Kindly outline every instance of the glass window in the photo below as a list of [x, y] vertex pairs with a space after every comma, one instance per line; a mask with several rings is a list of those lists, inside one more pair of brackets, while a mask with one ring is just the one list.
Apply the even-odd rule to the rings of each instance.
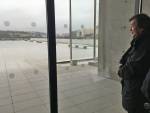
[[82, 59], [86, 59], [93, 58], [93, 51], [94, 33], [94, 0], [82, 0], [82, 2], [79, 0], [72, 0], [72, 56], [73, 60]]
[[0, 7], [0, 65], [0, 105], [0, 112], [7, 113], [49, 113], [49, 95], [48, 62], [48, 57], [46, 27], [46, 15], [45, 0], [1, 0]]
[[[123, 0], [122, 1], [118, 0], [114, 1], [110, 0], [104, 0], [101, 4], [99, 15], [97, 22], [101, 21], [104, 23], [100, 23], [99, 27], [101, 31], [100, 32], [99, 43], [97, 40], [99, 52], [100, 53], [98, 57], [100, 60], [99, 67], [97, 63], [89, 61], [77, 61], [80, 59], [86, 59], [93, 58], [93, 39], [94, 17], [94, 1], [88, 0], [79, 0], [72, 0], [72, 49], [73, 61], [71, 66], [70, 63], [58, 64], [57, 66], [58, 72], [57, 70], [58, 76], [58, 105], [59, 113], [111, 113], [109, 112], [117, 113], [124, 112], [121, 102], [121, 91], [120, 82], [116, 80], [111, 79], [117, 79], [116, 71], [118, 67], [118, 61], [121, 56], [123, 51], [127, 49], [130, 38], [128, 26], [128, 20], [134, 13], [134, 7], [135, 1]], [[100, 70], [102, 64], [104, 67], [104, 71]], [[63, 52], [62, 56], [69, 53], [61, 51]], [[60, 6], [61, 1], [59, 4], [54, 4]], [[97, 68], [99, 68], [99, 72], [98, 74]], [[63, 48], [64, 50], [69, 48]], [[122, 11], [124, 13], [122, 16]], [[68, 7], [69, 10], [69, 4]]]
[[69, 0], [55, 0], [55, 11], [56, 27], [56, 37], [57, 47], [56, 45], [57, 51], [57, 62], [62, 62], [71, 60], [70, 59], [70, 48], [69, 39], [70, 41], [69, 37], [70, 39], [69, 32]]

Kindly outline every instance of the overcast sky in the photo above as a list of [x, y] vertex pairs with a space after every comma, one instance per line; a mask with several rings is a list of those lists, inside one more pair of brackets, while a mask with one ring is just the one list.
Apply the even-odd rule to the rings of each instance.
[[[35, 31], [39, 31], [46, 32], [46, 17], [45, 0], [0, 0], [0, 30], [18, 30], [31, 31], [29, 30]], [[72, 0], [72, 23], [73, 29], [79, 29], [81, 25], [84, 25], [84, 27], [92, 28], [93, 26], [93, 16], [94, 12], [93, 7], [93, 1], [95, 0]], [[69, 0], [55, 0], [55, 9], [56, 17], [55, 15], [56, 21], [56, 32], [59, 33], [68, 32], [68, 27], [66, 28], [64, 28], [64, 24], [69, 24]], [[10, 23], [10, 25], [5, 27], [4, 22], [9, 21]], [[32, 26], [31, 23], [34, 22], [36, 23], [36, 26]]]

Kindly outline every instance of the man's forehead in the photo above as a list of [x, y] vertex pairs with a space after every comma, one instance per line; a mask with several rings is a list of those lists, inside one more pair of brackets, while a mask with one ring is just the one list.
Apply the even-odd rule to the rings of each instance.
[[137, 23], [136, 19], [134, 19], [130, 21], [130, 24], [132, 25], [135, 24], [133, 25], [137, 24]]

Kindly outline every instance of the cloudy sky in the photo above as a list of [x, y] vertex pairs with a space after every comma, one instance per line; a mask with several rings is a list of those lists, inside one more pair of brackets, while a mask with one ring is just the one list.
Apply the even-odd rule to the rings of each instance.
[[[38, 31], [46, 32], [46, 17], [45, 0], [0, 0], [0, 30], [13, 30]], [[94, 11], [93, 7], [94, 3], [92, 2], [95, 0], [72, 0], [72, 23], [73, 29], [78, 29], [82, 26], [80, 25], [84, 25], [84, 27], [92, 28], [93, 26], [93, 17]], [[68, 32], [69, 16], [69, 0], [55, 0], [55, 9], [56, 17], [55, 15], [56, 21], [56, 32], [59, 33]], [[4, 23], [7, 21], [9, 21], [10, 25], [8, 26], [7, 27]], [[30, 24], [32, 23], [35, 22], [36, 24], [37, 25], [33, 26]], [[67, 27], [64, 27], [64, 24], [67, 24]]]

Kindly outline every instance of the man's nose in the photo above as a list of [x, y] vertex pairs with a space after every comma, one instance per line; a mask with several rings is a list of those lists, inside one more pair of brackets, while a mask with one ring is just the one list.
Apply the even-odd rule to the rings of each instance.
[[129, 30], [132, 32], [133, 30], [133, 28], [131, 26]]

